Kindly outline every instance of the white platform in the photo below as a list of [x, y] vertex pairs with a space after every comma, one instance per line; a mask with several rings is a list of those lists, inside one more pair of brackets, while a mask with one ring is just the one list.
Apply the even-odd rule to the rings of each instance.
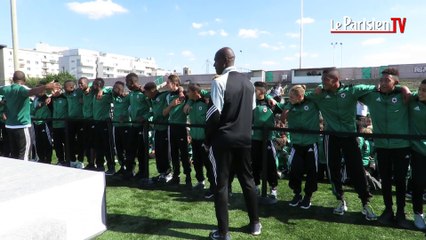
[[106, 230], [105, 191], [105, 178], [104, 173], [83, 170], [12, 159], [0, 157], [0, 240], [26, 239], [37, 240], [59, 240], [64, 239], [71, 240], [90, 239]]

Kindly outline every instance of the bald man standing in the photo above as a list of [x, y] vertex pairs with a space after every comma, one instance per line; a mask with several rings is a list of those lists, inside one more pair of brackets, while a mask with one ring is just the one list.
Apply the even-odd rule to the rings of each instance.
[[4, 95], [6, 101], [5, 106], [6, 123], [5, 123], [9, 138], [9, 142], [11, 153], [11, 157], [17, 159], [28, 160], [30, 149], [30, 138], [29, 127], [31, 127], [30, 108], [30, 101], [29, 96], [37, 95], [45, 90], [58, 90], [61, 86], [57, 83], [51, 83], [30, 89], [24, 85], [26, 81], [25, 73], [21, 71], [15, 71], [13, 75], [13, 81], [12, 85], [0, 87], [0, 95]]
[[206, 132], [206, 145], [209, 149], [209, 157], [213, 167], [214, 180], [216, 187], [214, 191], [216, 216], [218, 223], [218, 229], [210, 233], [210, 239], [230, 239], [229, 227], [228, 204], [228, 189], [229, 175], [230, 171], [237, 174], [244, 196], [250, 221], [249, 227], [251, 235], [261, 235], [261, 225], [259, 221], [257, 199], [254, 180], [252, 175], [251, 146], [251, 130], [253, 110], [256, 106], [255, 101], [254, 87], [247, 76], [241, 73], [237, 72], [234, 66], [235, 55], [231, 48], [225, 47], [216, 52], [214, 60], [214, 66], [218, 75], [212, 82], [211, 89], [211, 102], [206, 117], [207, 121]]

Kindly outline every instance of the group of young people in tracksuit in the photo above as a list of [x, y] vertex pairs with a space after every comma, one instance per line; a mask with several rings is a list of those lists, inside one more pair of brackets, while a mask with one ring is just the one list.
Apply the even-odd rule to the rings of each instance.
[[[205, 92], [198, 84], [190, 83], [185, 92], [177, 75], [169, 75], [167, 81], [168, 91], [159, 92], [157, 84], [150, 82], [141, 87], [137, 74], [131, 73], [126, 76], [125, 82], [117, 81], [112, 88], [105, 88], [103, 79], [97, 77], [90, 86], [88, 78], [80, 78], [77, 87], [74, 81], [65, 81], [63, 91], [57, 91], [49, 97], [45, 92], [39, 92], [31, 104], [36, 140], [37, 154], [41, 162], [51, 163], [52, 153], [52, 135], [54, 149], [60, 165], [71, 166], [80, 166], [86, 156], [88, 163], [86, 168], [103, 171], [106, 159], [107, 174], [115, 174], [114, 145], [121, 168], [119, 172], [128, 178], [134, 175], [137, 156], [139, 165], [139, 177], [148, 178], [144, 131], [145, 121], [153, 119], [154, 143], [157, 170], [159, 174], [154, 180], [178, 184], [180, 180], [180, 166], [182, 162], [186, 185], [191, 186], [191, 165], [188, 148], [189, 141], [193, 150], [193, 162], [198, 187], [205, 188], [203, 168], [206, 167], [210, 186], [214, 186], [212, 171], [205, 145], [205, 135], [203, 127], [190, 127], [189, 135], [185, 123], [204, 125], [206, 121], [208, 99]], [[323, 71], [322, 83], [314, 92], [305, 92], [304, 86], [296, 85], [289, 90], [289, 103], [270, 103], [266, 91], [267, 85], [262, 82], [255, 82], [256, 106], [253, 111], [252, 160], [254, 183], [259, 186], [262, 169], [262, 153], [266, 152], [267, 168], [267, 180], [271, 188], [271, 196], [277, 197], [278, 178], [271, 135], [267, 135], [266, 150], [264, 148], [262, 127], [274, 127], [276, 113], [281, 113], [281, 120], [291, 129], [311, 130], [318, 131], [320, 114], [324, 120], [325, 129], [328, 133], [324, 138], [324, 150], [327, 162], [327, 169], [338, 203], [333, 212], [341, 216], [348, 210], [341, 181], [342, 158], [346, 166], [346, 170], [362, 203], [361, 211], [367, 220], [378, 220], [384, 224], [396, 223], [400, 227], [407, 228], [411, 225], [404, 214], [407, 170], [410, 164], [412, 171], [414, 222], [419, 229], [426, 229], [423, 214], [423, 201], [422, 196], [426, 183], [424, 174], [426, 153], [426, 139], [373, 138], [377, 153], [378, 169], [382, 182], [383, 200], [386, 208], [378, 218], [369, 202], [372, 196], [369, 191], [356, 136], [356, 105], [358, 101], [368, 105], [375, 134], [403, 134], [422, 135], [426, 133], [426, 80], [422, 81], [417, 93], [411, 95], [407, 88], [399, 86], [399, 72], [394, 69], [383, 70], [379, 87], [368, 85], [345, 85], [340, 82], [338, 69], [332, 68]], [[318, 153], [319, 134], [300, 133], [290, 132], [292, 147], [289, 159], [290, 172], [289, 186], [295, 194], [289, 204], [306, 209], [310, 207], [313, 194], [317, 189]], [[394, 214], [392, 196], [392, 180], [396, 186], [396, 214]], [[303, 197], [301, 183], [303, 174], [307, 174]], [[131, 91], [126, 94], [125, 86]]]
[[[346, 166], [346, 170], [362, 203], [362, 212], [367, 220], [377, 220], [384, 225], [393, 224], [403, 228], [410, 228], [412, 224], [406, 219], [405, 210], [405, 201], [407, 170], [411, 160], [413, 195], [414, 225], [420, 229], [426, 229], [423, 214], [423, 202], [422, 197], [426, 182], [426, 178], [419, 172], [424, 172], [426, 156], [426, 139], [392, 138], [386, 137], [382, 138], [373, 137], [377, 153], [377, 163], [380, 176], [382, 180], [382, 190], [385, 209], [378, 218], [369, 202], [371, 198], [362, 161], [361, 152], [356, 139], [356, 126], [355, 117], [357, 100], [368, 105], [372, 120], [374, 133], [383, 134], [422, 135], [426, 134], [426, 80], [422, 81], [417, 93], [411, 94], [408, 88], [399, 86], [399, 72], [395, 69], [386, 69], [382, 72], [379, 87], [367, 85], [345, 85], [339, 81], [338, 69], [332, 68], [324, 70], [322, 77], [322, 84], [313, 92], [305, 92], [304, 86], [298, 85], [291, 87], [289, 94], [289, 103], [283, 107], [282, 121], [287, 121], [289, 129], [314, 130], [319, 130], [320, 113], [325, 121], [325, 130], [329, 132], [324, 138], [324, 151], [326, 156], [328, 172], [334, 193], [338, 201], [337, 207], [332, 211], [336, 214], [342, 215], [348, 210], [342, 186], [342, 158]], [[289, 184], [295, 195], [288, 205], [297, 206], [305, 209], [309, 208], [312, 195], [317, 189], [316, 176], [318, 169], [318, 135], [290, 132], [292, 147], [289, 160], [290, 169]], [[394, 214], [392, 196], [392, 184], [394, 180], [396, 188], [396, 214]], [[301, 180], [306, 173], [305, 196], [301, 195]]]
[[82, 168], [85, 156], [87, 160], [87, 169], [95, 169], [105, 171], [104, 162], [106, 157], [109, 174], [113, 172], [115, 167], [109, 142], [108, 127], [106, 121], [110, 116], [110, 105], [112, 102], [112, 94], [111, 89], [104, 88], [104, 80], [100, 78], [95, 79], [90, 87], [88, 79], [83, 77], [78, 80], [78, 88], [75, 82], [70, 80], [65, 82], [62, 91], [57, 91], [48, 96], [45, 92], [39, 93], [34, 99], [32, 105], [32, 116], [34, 119], [34, 127], [36, 142], [37, 155], [40, 162], [48, 163], [52, 163], [52, 142], [59, 165]]

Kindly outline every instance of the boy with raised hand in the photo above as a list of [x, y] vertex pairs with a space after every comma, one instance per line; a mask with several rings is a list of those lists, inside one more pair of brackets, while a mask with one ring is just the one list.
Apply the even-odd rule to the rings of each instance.
[[[411, 157], [412, 180], [413, 189], [412, 196], [414, 219], [414, 225], [419, 229], [426, 230], [426, 226], [423, 213], [423, 194], [426, 187], [426, 177], [425, 173], [426, 167], [426, 139], [421, 139], [417, 140], [412, 140], [411, 145], [412, 159]], [[409, 105], [410, 129], [410, 134], [421, 135], [426, 135], [426, 79], [423, 79], [418, 89], [417, 96], [413, 97]]]
[[[303, 209], [308, 209], [311, 205], [311, 199], [312, 195], [317, 189], [318, 155], [318, 144], [319, 136], [315, 134], [291, 133], [292, 147], [289, 159], [290, 170], [289, 175], [289, 186], [295, 194], [289, 205], [294, 207], [298, 206]], [[289, 128], [293, 129], [312, 130], [319, 131], [320, 127], [320, 117], [318, 108], [315, 103], [304, 98], [305, 91], [306, 87], [303, 85], [295, 85], [290, 89], [289, 96], [290, 103], [285, 106], [286, 111], [282, 115], [281, 119], [283, 122], [287, 120]], [[301, 187], [303, 176], [306, 172], [306, 179], [304, 191], [305, 195], [302, 200]]]
[[143, 92], [143, 87], [139, 84], [139, 80], [138, 76], [134, 73], [129, 73], [126, 77], [126, 86], [130, 91], [129, 95], [130, 107], [130, 114], [132, 125], [130, 133], [130, 137], [132, 140], [128, 149], [129, 150], [126, 159], [126, 171], [124, 177], [129, 178], [133, 176], [133, 172], [135, 165], [135, 158], [138, 158], [139, 167], [139, 171], [136, 175], [137, 178], [146, 179], [149, 177], [145, 174], [148, 172], [148, 160], [145, 155], [144, 131], [143, 127], [143, 123], [148, 120], [151, 115], [150, 110], [150, 104], [147, 98]]
[[83, 92], [80, 88], [76, 89], [76, 83], [72, 80], [67, 80], [64, 84], [64, 88], [65, 92], [64, 94], [67, 99], [68, 105], [68, 120], [67, 124], [69, 151], [69, 158], [71, 167], [80, 168], [84, 167], [83, 163], [84, 157], [84, 148], [79, 142], [83, 141], [83, 130], [84, 132], [83, 124], [81, 121], [83, 118], [82, 104], [83, 100]]
[[49, 123], [43, 119], [48, 119], [52, 118], [52, 103], [48, 100], [49, 98], [44, 91], [37, 94], [32, 105], [34, 119], [35, 118], [40, 120], [34, 120], [33, 124], [35, 133], [36, 145], [37, 154], [39, 158], [39, 162], [46, 163], [50, 164], [52, 160], [52, 146], [51, 125], [50, 121]]
[[28, 161], [29, 160], [30, 146], [31, 146], [29, 129], [31, 127], [30, 108], [30, 101], [29, 96], [33, 96], [45, 90], [52, 90], [56, 91], [60, 89], [60, 84], [52, 82], [41, 86], [30, 89], [25, 86], [26, 79], [24, 71], [15, 71], [13, 75], [13, 82], [11, 85], [0, 87], [0, 95], [4, 96], [6, 101], [5, 104], [5, 116], [7, 117], [5, 125], [8, 132], [10, 149], [12, 158], [20, 159]]
[[[196, 178], [198, 182], [194, 187], [194, 189], [204, 189], [205, 185], [205, 181], [203, 170], [204, 165], [207, 172], [207, 177], [210, 184], [210, 191], [212, 194], [214, 187], [214, 180], [213, 180], [211, 164], [208, 158], [208, 155], [204, 147], [205, 133], [204, 128], [200, 127], [190, 127], [190, 131], [191, 141], [193, 152], [193, 161], [194, 169], [196, 174]], [[205, 125], [206, 121], [206, 115], [208, 106], [205, 100], [201, 95], [201, 88], [199, 84], [191, 83], [188, 86], [187, 94], [189, 99], [192, 100], [192, 106], [189, 112], [189, 120], [191, 124], [200, 124]], [[206, 193], [205, 197], [206, 196], [210, 193]]]
[[95, 170], [95, 165], [94, 161], [95, 155], [94, 146], [95, 126], [93, 119], [93, 101], [95, 94], [95, 92], [92, 85], [86, 77], [81, 77], [78, 81], [79, 88], [82, 92], [82, 111], [84, 122], [82, 122], [83, 132], [81, 140], [78, 143], [83, 152], [83, 155], [86, 156], [88, 164], [85, 169], [91, 170]]
[[[256, 82], [254, 83], [256, 98], [256, 107], [253, 111], [253, 126], [258, 127], [275, 127], [275, 114], [283, 111], [278, 107], [274, 107], [269, 104], [266, 97], [267, 85], [265, 82]], [[252, 141], [251, 152], [253, 175], [257, 190], [258, 192], [261, 178], [261, 174], [263, 170], [263, 153], [266, 151], [263, 147], [263, 129], [256, 129], [252, 131]], [[272, 131], [270, 131], [267, 137], [267, 150], [266, 152], [267, 170], [266, 174], [268, 182], [270, 186], [270, 195], [273, 199], [277, 199], [277, 191], [278, 179], [277, 166], [275, 160], [275, 149], [272, 140]]]
[[93, 119], [95, 122], [95, 133], [94, 143], [96, 154], [96, 166], [97, 171], [105, 171], [104, 163], [106, 158], [108, 170], [104, 173], [107, 175], [113, 175], [115, 172], [115, 165], [112, 148], [113, 144], [112, 145], [111, 130], [108, 121], [110, 121], [111, 103], [113, 102], [112, 97], [111, 88], [104, 88], [104, 80], [101, 78], [96, 78], [93, 83], [93, 90], [95, 94], [93, 101]]
[[[191, 170], [188, 152], [188, 138], [186, 126], [169, 125], [169, 143], [173, 169], [173, 177], [171, 181], [172, 184], [179, 184], [180, 180], [180, 162], [181, 160], [184, 170], [184, 174], [186, 175], [185, 182], [186, 186], [192, 186], [191, 177]], [[167, 81], [167, 85], [170, 91], [167, 96], [166, 99], [168, 106], [163, 111], [163, 115], [168, 117], [169, 123], [187, 124], [187, 116], [184, 112], [183, 109], [186, 99], [180, 86], [180, 78], [176, 75], [169, 75]]]
[[130, 99], [128, 94], [125, 90], [125, 83], [121, 81], [116, 81], [113, 87], [113, 106], [114, 104], [113, 115], [114, 139], [117, 158], [121, 167], [117, 174], [123, 174], [125, 170], [125, 166], [124, 165], [129, 144], [132, 139], [130, 139], [130, 126], [131, 126], [129, 113]]
[[[395, 139], [375, 138], [374, 141], [377, 154], [378, 167], [382, 182], [382, 192], [385, 209], [378, 220], [383, 224], [391, 224], [396, 220], [397, 226], [405, 228], [410, 228], [406, 219], [404, 210], [405, 206], [406, 178], [410, 157], [410, 144], [409, 140], [401, 139]], [[380, 87], [379, 91], [375, 91], [367, 94], [361, 97], [360, 101], [367, 105], [372, 118], [374, 133], [381, 134], [409, 134], [408, 107], [403, 101], [403, 96], [400, 90], [395, 87], [399, 82], [399, 74], [397, 69], [389, 68], [382, 71], [382, 76], [380, 80]], [[395, 180], [396, 190], [396, 195], [397, 211], [395, 216], [392, 207], [393, 203], [392, 198], [392, 181]]]
[[144, 93], [150, 101], [152, 109], [152, 113], [153, 117], [152, 122], [165, 123], [165, 124], [154, 124], [153, 128], [154, 130], [154, 145], [155, 149], [156, 165], [159, 175], [153, 178], [154, 182], [166, 183], [170, 181], [172, 177], [171, 171], [170, 160], [168, 154], [169, 151], [168, 146], [168, 134], [167, 130], [168, 128], [166, 124], [168, 120], [167, 116], [163, 116], [163, 110], [167, 107], [167, 103], [166, 98], [168, 94], [168, 91], [160, 92], [158, 91], [157, 86], [154, 82], [149, 82], [144, 85]]

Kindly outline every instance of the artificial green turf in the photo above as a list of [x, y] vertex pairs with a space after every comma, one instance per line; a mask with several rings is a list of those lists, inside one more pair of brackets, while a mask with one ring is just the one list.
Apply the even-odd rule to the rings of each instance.
[[[96, 238], [102, 240], [123, 239], [206, 239], [210, 231], [216, 228], [216, 220], [212, 201], [204, 200], [201, 192], [186, 189], [182, 182], [180, 186], [142, 187], [136, 180], [124, 181], [117, 177], [107, 177], [107, 226], [108, 230]], [[319, 189], [313, 196], [311, 209], [305, 210], [288, 206], [288, 202], [293, 197], [286, 180], [279, 180], [279, 201], [276, 205], [260, 206], [260, 216], [263, 227], [261, 236], [255, 237], [247, 234], [248, 219], [241, 190], [236, 179], [233, 184], [234, 193], [231, 199], [229, 208], [231, 239], [334, 239], [425, 239], [425, 234], [416, 230], [404, 230], [392, 227], [380, 226], [380, 223], [366, 221], [361, 213], [361, 204], [352, 188], [346, 188], [346, 194], [349, 210], [344, 216], [337, 216], [332, 214], [332, 209], [337, 203], [330, 189], [330, 184], [326, 183], [319, 184]], [[371, 202], [378, 215], [384, 209], [381, 194], [376, 192]], [[406, 211], [409, 220], [413, 218], [411, 202], [407, 201]], [[150, 160], [151, 176], [156, 175], [154, 161]]]

